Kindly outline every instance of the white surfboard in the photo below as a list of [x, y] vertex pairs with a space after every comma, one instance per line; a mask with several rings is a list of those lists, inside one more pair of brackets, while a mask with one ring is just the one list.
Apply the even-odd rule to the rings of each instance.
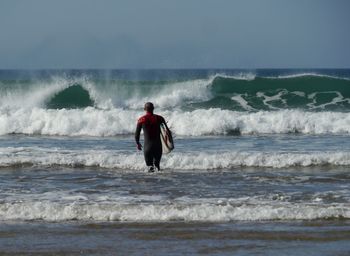
[[174, 146], [173, 139], [171, 134], [167, 129], [164, 124], [160, 124], [160, 131], [161, 131], [160, 135], [162, 146], [162, 150], [163, 154], [167, 154], [171, 152], [174, 148]]

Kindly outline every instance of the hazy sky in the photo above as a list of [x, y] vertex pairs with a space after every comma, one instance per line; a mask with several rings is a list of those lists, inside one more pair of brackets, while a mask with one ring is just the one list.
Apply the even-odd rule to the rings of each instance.
[[0, 68], [184, 68], [350, 68], [350, 0], [186, 0], [0, 0]]

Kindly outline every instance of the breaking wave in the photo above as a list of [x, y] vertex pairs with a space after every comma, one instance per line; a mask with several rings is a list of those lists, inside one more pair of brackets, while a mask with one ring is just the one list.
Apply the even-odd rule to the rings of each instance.
[[[290, 110], [246, 112], [217, 109], [199, 109], [191, 111], [175, 110], [171, 111], [167, 110], [160, 112], [165, 118], [175, 135], [188, 136], [216, 135], [261, 134], [280, 134], [291, 133], [314, 134], [350, 134], [350, 114], [342, 112], [332, 112], [328, 111], [320, 112], [314, 112], [299, 110]], [[23, 108], [10, 110], [6, 109], [0, 109], [0, 135], [9, 134], [50, 135], [75, 136], [110, 136], [130, 134], [134, 134], [136, 121], [143, 113], [135, 110], [127, 110], [120, 108], [115, 108], [108, 110], [99, 109], [91, 107], [81, 109], [63, 109]]]
[[350, 218], [350, 206], [347, 204], [313, 204], [301, 203], [297, 205], [290, 203], [279, 203], [279, 204], [268, 202], [264, 203], [250, 204], [230, 202], [208, 203], [179, 203], [177, 202], [141, 204], [109, 203], [97, 202], [82, 202], [62, 203], [45, 201], [41, 202], [24, 202], [0, 203], [0, 220], [34, 220], [57, 221], [77, 220], [90, 221], [131, 221], [140, 222], [151, 221], [155, 222], [168, 221], [210, 221], [214, 222], [233, 221], [283, 220], [295, 220], [334, 219], [346, 219]]
[[[336, 166], [350, 166], [350, 152], [264, 152], [219, 152], [215, 153], [205, 152], [195, 153], [197, 152], [185, 153], [175, 152], [162, 158], [162, 168], [166, 170], [228, 170], [243, 167], [285, 168], [294, 167], [303, 167], [333, 165]], [[27, 166], [57, 166], [82, 167], [96, 167], [127, 171], [129, 170], [144, 171], [144, 164], [143, 157], [138, 153], [123, 151], [101, 150], [82, 150], [76, 151], [72, 150], [50, 149], [30, 147], [23, 147], [21, 148], [1, 148], [0, 155], [0, 167]]]
[[256, 75], [252, 73], [241, 73], [233, 76], [222, 74], [211, 75], [207, 78], [183, 80], [148, 80], [144, 81], [134, 80], [107, 80], [92, 78], [88, 76], [75, 77], [59, 76], [44, 80], [0, 80], [0, 96], [1, 102], [0, 107], [39, 107], [60, 109], [65, 108], [82, 108], [90, 106], [106, 109], [114, 108], [141, 109], [145, 101], [153, 101], [158, 108], [179, 108], [183, 109], [216, 108], [244, 111], [249, 111], [291, 109], [297, 108], [316, 111], [333, 110], [344, 111], [350, 109], [350, 79], [314, 73], [299, 73], [292, 75], [265, 77]]

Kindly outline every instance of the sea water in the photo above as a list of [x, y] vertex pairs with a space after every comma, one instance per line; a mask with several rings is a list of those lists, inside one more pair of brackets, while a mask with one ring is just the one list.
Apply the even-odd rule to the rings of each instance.
[[[94, 70], [0, 71], [0, 252], [7, 254], [128, 254], [145, 254], [304, 255], [347, 255], [350, 251], [350, 145], [348, 141], [350, 130], [350, 70], [121, 70], [108, 71]], [[133, 135], [138, 117], [143, 115], [143, 104], [151, 100], [156, 106], [155, 112], [165, 118], [175, 137], [175, 150], [161, 159], [162, 172], [146, 173], [142, 152], [137, 151]]]

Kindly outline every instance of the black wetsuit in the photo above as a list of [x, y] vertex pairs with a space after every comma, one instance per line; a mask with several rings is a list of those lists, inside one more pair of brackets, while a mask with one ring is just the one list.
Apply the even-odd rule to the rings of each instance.
[[150, 113], [149, 113], [139, 118], [136, 129], [135, 134], [135, 140], [138, 145], [140, 141], [140, 135], [141, 129], [143, 129], [144, 137], [144, 153], [145, 161], [147, 166], [154, 166], [160, 169], [160, 162], [162, 154], [162, 146], [160, 136], [160, 124], [165, 122], [164, 117]]

